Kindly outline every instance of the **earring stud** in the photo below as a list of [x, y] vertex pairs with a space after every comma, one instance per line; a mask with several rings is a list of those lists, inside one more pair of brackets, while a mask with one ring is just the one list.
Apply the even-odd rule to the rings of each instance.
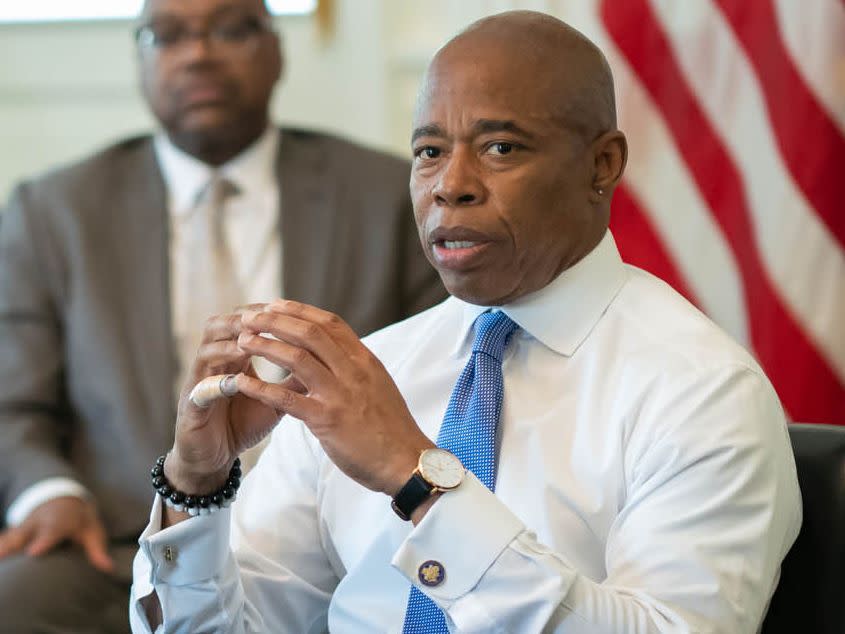
[[602, 195], [604, 194], [604, 190], [601, 188], [597, 188], [596, 191], [598, 195]]

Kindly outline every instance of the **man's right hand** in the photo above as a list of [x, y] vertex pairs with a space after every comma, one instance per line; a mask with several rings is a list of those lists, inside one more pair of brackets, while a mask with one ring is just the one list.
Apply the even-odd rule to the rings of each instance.
[[0, 559], [21, 552], [31, 556], [39, 556], [49, 552], [64, 541], [74, 542], [83, 548], [88, 559], [94, 567], [106, 573], [111, 572], [114, 566], [113, 562], [107, 551], [107, 543], [105, 531], [92, 502], [78, 497], [66, 496], [50, 500], [36, 507], [21, 524], [7, 529], [0, 534]]
[[[255, 376], [250, 360], [251, 355], [240, 348], [237, 341], [243, 329], [241, 313], [245, 310], [261, 311], [265, 304], [254, 304], [240, 309], [234, 313], [212, 317], [207, 321], [202, 341], [187, 384], [181, 393], [174, 446], [165, 463], [165, 475], [172, 486], [181, 491], [191, 494], [207, 493], [220, 488], [225, 482], [232, 464], [239, 454], [256, 444], [269, 433], [285, 412], [277, 410], [258, 401], [239, 394], [229, 399], [218, 399], [206, 408], [197, 407], [188, 397], [192, 388], [204, 378], [219, 374], [245, 374]], [[290, 377], [285, 382], [287, 387], [299, 391], [304, 389], [294, 378]], [[172, 520], [183, 519], [168, 508], [166, 514]], [[165, 518], [165, 524], [173, 523]]]

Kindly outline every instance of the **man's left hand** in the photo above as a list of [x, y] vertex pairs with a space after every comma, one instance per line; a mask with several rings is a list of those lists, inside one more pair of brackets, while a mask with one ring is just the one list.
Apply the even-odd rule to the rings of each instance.
[[[379, 360], [366, 348], [352, 329], [337, 315], [308, 305], [288, 300], [276, 300], [261, 312], [252, 311], [242, 314], [243, 330], [237, 342], [244, 351], [289, 369], [307, 391], [302, 393], [252, 377], [240, 376], [237, 384], [243, 394], [301, 419], [320, 442], [327, 455], [346, 474], [367, 488], [394, 496], [412, 473], [422, 451], [435, 445], [419, 429], [397, 387]], [[271, 333], [278, 341], [260, 336], [260, 332]]]
[[61, 496], [47, 501], [35, 508], [19, 526], [10, 527], [0, 533], [0, 559], [22, 552], [30, 556], [40, 556], [52, 551], [62, 542], [69, 541], [78, 545], [83, 549], [91, 565], [105, 573], [110, 573], [115, 566], [108, 552], [106, 533], [93, 502], [89, 500], [72, 496]]

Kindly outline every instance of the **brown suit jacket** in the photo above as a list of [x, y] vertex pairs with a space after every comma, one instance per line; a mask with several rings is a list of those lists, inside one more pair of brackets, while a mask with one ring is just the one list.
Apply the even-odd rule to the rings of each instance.
[[[172, 396], [175, 367], [169, 310], [168, 229], [165, 189], [149, 136], [124, 141], [84, 161], [17, 188], [0, 223], [0, 489], [3, 510], [28, 486], [47, 477], [66, 476], [82, 482], [95, 495], [109, 534], [114, 540], [132, 542], [146, 524], [152, 496], [148, 473], [152, 461], [172, 445], [175, 407]], [[409, 166], [405, 162], [326, 135], [298, 130], [285, 130], [278, 161], [281, 202], [280, 224], [285, 296], [338, 312], [362, 335], [425, 309], [446, 297], [439, 280], [423, 256], [413, 218], [408, 189]]]

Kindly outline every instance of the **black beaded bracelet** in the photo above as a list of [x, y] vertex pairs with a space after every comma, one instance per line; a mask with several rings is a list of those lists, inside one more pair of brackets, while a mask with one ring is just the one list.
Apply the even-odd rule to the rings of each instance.
[[166, 505], [178, 511], [184, 511], [194, 515], [205, 515], [230, 505], [236, 497], [242, 473], [240, 459], [236, 458], [224, 485], [215, 492], [199, 495], [185, 493], [174, 488], [168, 481], [164, 473], [164, 466], [166, 455], [162, 455], [156, 461], [151, 471], [152, 486], [162, 498]]

